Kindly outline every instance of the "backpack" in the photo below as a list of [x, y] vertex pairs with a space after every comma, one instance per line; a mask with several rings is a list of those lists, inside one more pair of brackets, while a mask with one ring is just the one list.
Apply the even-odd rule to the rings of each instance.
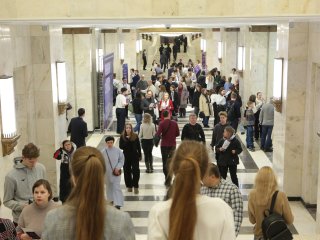
[[[265, 210], [264, 214], [265, 218], [263, 220], [261, 225], [263, 234], [265, 240], [289, 240], [293, 239], [292, 234], [288, 228], [286, 223], [282, 216], [281, 215], [274, 212], [273, 211], [278, 191], [276, 191], [273, 195], [271, 205], [269, 210]], [[266, 215], [266, 212], [268, 212], [268, 215]]]
[[226, 109], [227, 114], [227, 118], [230, 122], [231, 121], [235, 120], [235, 102], [231, 103], [231, 102], [232, 101], [228, 102]]

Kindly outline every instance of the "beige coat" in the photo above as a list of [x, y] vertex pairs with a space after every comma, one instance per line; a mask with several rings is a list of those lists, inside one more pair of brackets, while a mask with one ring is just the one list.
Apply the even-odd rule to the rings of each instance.
[[201, 93], [199, 100], [199, 112], [203, 111], [206, 117], [207, 116], [211, 116], [212, 114], [212, 110], [210, 110], [211, 106], [210, 101], [208, 104], [207, 101], [206, 97], [202, 94]]

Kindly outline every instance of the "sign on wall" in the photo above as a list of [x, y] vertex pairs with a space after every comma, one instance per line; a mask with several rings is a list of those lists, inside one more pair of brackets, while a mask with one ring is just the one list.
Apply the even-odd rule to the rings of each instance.
[[105, 55], [103, 58], [103, 86], [104, 92], [103, 90], [104, 98], [104, 129], [108, 128], [112, 120], [113, 99], [113, 67], [114, 55], [112, 52], [111, 54]]

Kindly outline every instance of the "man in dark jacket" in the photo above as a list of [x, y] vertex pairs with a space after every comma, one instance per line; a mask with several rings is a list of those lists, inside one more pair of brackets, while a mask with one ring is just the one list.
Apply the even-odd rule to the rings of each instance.
[[88, 135], [87, 126], [87, 124], [83, 119], [85, 115], [85, 109], [83, 108], [79, 108], [78, 111], [78, 117], [72, 118], [68, 127], [68, 133], [71, 133], [71, 142], [75, 143], [77, 147], [78, 148], [86, 145], [85, 140], [85, 139]]
[[231, 100], [227, 102], [227, 106], [226, 109], [229, 123], [234, 129], [236, 133], [238, 126], [238, 125], [241, 118], [241, 111], [240, 109], [241, 107], [238, 101], [236, 101], [237, 99], [237, 94], [235, 93], [231, 93]]
[[183, 127], [181, 136], [181, 140], [193, 140], [205, 143], [205, 135], [201, 125], [197, 123], [197, 115], [194, 113], [190, 113], [189, 118], [189, 123], [188, 123]]
[[[230, 125], [227, 122], [227, 113], [224, 111], [220, 111], [219, 114], [220, 122], [217, 124], [215, 126], [213, 130], [212, 136], [212, 140], [210, 146], [211, 144], [212, 150], [213, 150], [216, 144], [220, 143], [219, 142], [223, 137], [223, 133], [225, 128]], [[218, 160], [218, 154], [216, 151], [215, 158], [216, 156], [216, 160]]]
[[240, 143], [238, 139], [236, 138], [235, 131], [232, 127], [228, 126], [224, 129], [223, 137], [216, 146], [216, 150], [219, 154], [218, 155], [217, 164], [222, 177], [226, 180], [228, 170], [229, 168], [230, 175], [233, 183], [239, 187], [238, 179], [237, 174], [237, 166], [239, 163], [239, 157], [238, 155], [242, 152], [242, 148]]

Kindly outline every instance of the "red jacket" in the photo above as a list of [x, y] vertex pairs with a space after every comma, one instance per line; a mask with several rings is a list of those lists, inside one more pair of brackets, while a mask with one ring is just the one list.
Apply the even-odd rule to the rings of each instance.
[[162, 109], [161, 111], [161, 106], [163, 101], [162, 99], [159, 103], [159, 106], [158, 107], [161, 114], [160, 113], [161, 119], [162, 122], [164, 120], [163, 113], [164, 110], [168, 110], [169, 111], [169, 115], [171, 119], [172, 113], [172, 112], [174, 109], [173, 103], [171, 99], [168, 99], [169, 103], [166, 109]]
[[[158, 130], [156, 134], [159, 136], [161, 136], [161, 142], [160, 146], [166, 146], [171, 147], [176, 146], [176, 136], [177, 138], [180, 134], [179, 129], [177, 122], [169, 119], [166, 119], [160, 122]], [[170, 127], [169, 125], [170, 123]]]

